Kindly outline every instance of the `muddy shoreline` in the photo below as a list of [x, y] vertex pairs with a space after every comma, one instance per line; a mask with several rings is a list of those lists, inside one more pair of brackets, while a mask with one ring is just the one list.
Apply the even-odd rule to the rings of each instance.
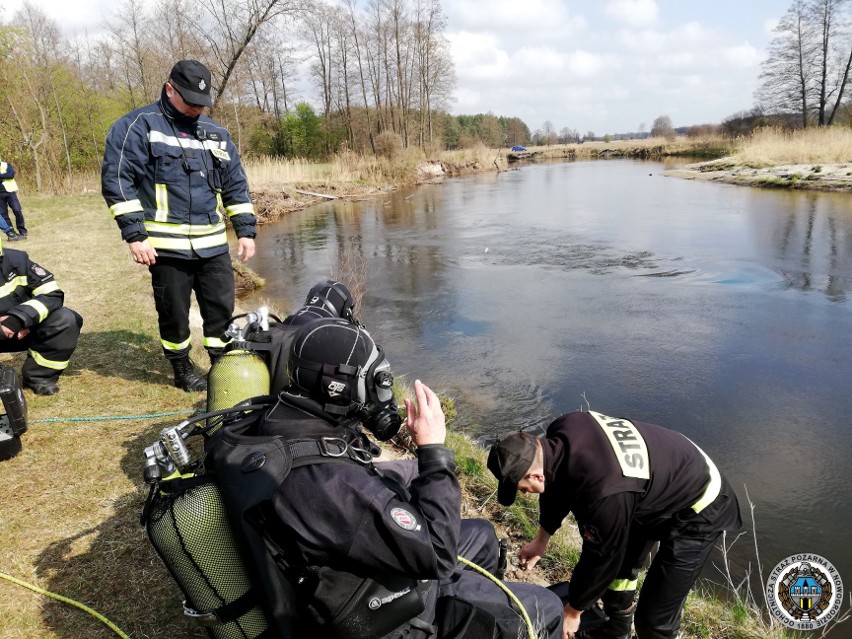
[[820, 164], [816, 163], [779, 165], [763, 167], [741, 164], [731, 158], [723, 158], [716, 160], [687, 165], [682, 168], [665, 171], [662, 175], [684, 179], [712, 181], [738, 185], [765, 188], [846, 192], [852, 192], [852, 164]]

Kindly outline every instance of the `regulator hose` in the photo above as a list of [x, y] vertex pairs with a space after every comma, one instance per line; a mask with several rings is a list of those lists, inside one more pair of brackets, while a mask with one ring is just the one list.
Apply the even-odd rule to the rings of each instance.
[[457, 556], [460, 562], [486, 577], [492, 581], [505, 592], [512, 601], [518, 608], [525, 622], [530, 639], [537, 639], [537, 635], [531, 620], [523, 605], [516, 595], [499, 579], [483, 568], [461, 556]]

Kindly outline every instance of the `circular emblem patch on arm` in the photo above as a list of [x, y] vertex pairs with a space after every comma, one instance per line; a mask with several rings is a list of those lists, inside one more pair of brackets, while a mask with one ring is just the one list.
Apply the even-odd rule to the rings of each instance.
[[421, 527], [414, 515], [403, 508], [395, 507], [389, 512], [392, 519], [397, 525], [405, 530], [414, 531], [419, 530]]

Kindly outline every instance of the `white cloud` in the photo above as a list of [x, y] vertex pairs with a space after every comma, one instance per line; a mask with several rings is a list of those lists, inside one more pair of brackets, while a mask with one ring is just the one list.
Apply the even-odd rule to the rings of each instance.
[[497, 38], [492, 35], [466, 32], [459, 32], [447, 35], [451, 45], [452, 55], [459, 78], [470, 78], [475, 80], [496, 79], [505, 76], [509, 61], [509, 55], [498, 46]]
[[653, 25], [657, 23], [659, 11], [656, 0], [610, 0], [606, 5], [606, 13], [611, 17], [630, 26], [637, 27], [643, 27]]
[[[46, 14], [50, 19], [54, 20], [63, 34], [70, 36], [86, 33], [92, 34], [101, 31], [105, 20], [111, 15], [113, 5], [106, 0], [78, 0], [71, 2], [64, 0], [30, 0], [31, 4]], [[0, 0], [0, 20], [8, 22], [13, 18], [15, 13], [22, 8], [23, 0]]]
[[602, 55], [580, 50], [568, 54], [566, 59], [568, 68], [574, 76], [581, 77], [592, 77], [599, 76], [608, 70], [617, 69], [620, 65], [618, 58], [613, 55]]
[[758, 68], [761, 63], [764, 59], [764, 53], [753, 46], [749, 44], [728, 47], [720, 49], [720, 57], [724, 67], [729, 68]]
[[551, 47], [522, 47], [512, 57], [512, 65], [519, 77], [530, 76], [547, 76], [553, 73], [563, 72], [565, 68], [565, 56]]
[[515, 42], [527, 42], [532, 38], [540, 42], [569, 37], [584, 32], [588, 26], [586, 20], [582, 16], [569, 14], [567, 3], [561, 0], [524, 0], [522, 6], [515, 0], [460, 0], [443, 4], [455, 29], [498, 34], [500, 39], [508, 44]]

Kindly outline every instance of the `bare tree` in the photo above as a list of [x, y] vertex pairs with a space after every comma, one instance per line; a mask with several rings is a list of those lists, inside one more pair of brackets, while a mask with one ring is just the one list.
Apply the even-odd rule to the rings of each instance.
[[287, 14], [295, 13], [304, 8], [299, 0], [200, 0], [199, 4], [206, 10], [208, 19], [200, 27], [200, 32], [210, 51], [215, 62], [211, 69], [217, 77], [218, 92], [211, 108], [211, 113], [215, 110], [228, 88], [229, 83], [242, 56], [260, 28]]
[[50, 118], [54, 93], [53, 79], [57, 68], [60, 40], [58, 27], [45, 13], [27, 1], [15, 15], [13, 22], [14, 28], [5, 31], [1, 54], [3, 62], [0, 66], [0, 83], [4, 87], [3, 96], [12, 115], [12, 125], [20, 137], [20, 142], [32, 157], [37, 191], [43, 190], [43, 175], [48, 163], [48, 154], [45, 146], [51, 136], [51, 123]]
[[433, 119], [434, 109], [448, 99], [455, 84], [454, 66], [449, 53], [449, 45], [443, 35], [443, 30], [446, 22], [438, 0], [417, 0], [414, 34], [416, 53], [416, 65], [418, 74], [419, 140], [419, 145], [423, 147], [434, 140], [434, 128]]
[[[818, 57], [819, 71], [818, 82], [819, 86], [818, 103], [818, 125], [825, 126], [828, 122], [830, 116], [826, 113], [828, 101], [833, 93], [838, 92], [838, 85], [834, 84], [834, 77], [833, 68], [835, 58], [833, 50], [835, 46], [834, 42], [837, 34], [839, 15], [847, 0], [813, 0], [812, 11], [814, 15], [814, 21], [818, 27], [820, 36], [819, 41], [819, 53]], [[845, 76], [841, 81], [841, 86], [845, 84]]]
[[116, 62], [121, 63], [117, 70], [122, 77], [128, 100], [127, 108], [133, 109], [151, 100], [157, 94], [154, 88], [157, 84], [153, 78], [152, 55], [155, 45], [150, 33], [150, 21], [144, 14], [142, 4], [133, 0], [124, 0], [115, 9], [112, 18], [108, 20], [107, 27], [112, 36], [109, 42], [117, 54]]
[[761, 83], [755, 95], [760, 106], [770, 113], [800, 113], [803, 128], [815, 120], [819, 126], [831, 125], [843, 100], [852, 64], [852, 35], [849, 30], [848, 0], [795, 0], [775, 28], [776, 36], [770, 43], [768, 58], [762, 64]]
[[803, 127], [807, 127], [811, 101], [814, 97], [814, 79], [818, 52], [815, 42], [813, 25], [809, 20], [808, 0], [796, 0], [779, 22], [774, 31], [778, 34], [769, 44], [769, 57], [762, 63], [761, 82], [756, 94], [759, 103], [768, 111], [801, 113]]
[[670, 117], [666, 115], [661, 115], [654, 120], [649, 134], [653, 137], [664, 137], [668, 139], [674, 138], [676, 134]]
[[326, 117], [330, 115], [333, 97], [332, 90], [334, 71], [332, 67], [333, 62], [332, 39], [332, 28], [334, 12], [333, 7], [319, 1], [313, 9], [304, 13], [301, 20], [313, 49], [313, 60], [310, 66], [311, 78], [320, 90], [323, 109], [323, 113]]

